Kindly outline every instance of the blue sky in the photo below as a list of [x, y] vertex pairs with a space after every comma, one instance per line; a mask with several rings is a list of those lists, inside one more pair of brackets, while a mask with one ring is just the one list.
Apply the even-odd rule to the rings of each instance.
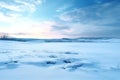
[[120, 0], [0, 0], [0, 32], [1, 34], [6, 33], [10, 35], [11, 36], [20, 37], [24, 37], [43, 38], [60, 38], [67, 37], [71, 38], [76, 37], [119, 37], [120, 33], [120, 21]]

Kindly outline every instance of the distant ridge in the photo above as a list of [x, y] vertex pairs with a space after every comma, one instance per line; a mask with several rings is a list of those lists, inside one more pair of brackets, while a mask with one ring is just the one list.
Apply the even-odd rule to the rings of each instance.
[[101, 42], [105, 41], [104, 42], [110, 39], [114, 39], [113, 38], [107, 37], [87, 37], [73, 38], [67, 38], [53, 39], [39, 39], [35, 38], [37, 39], [31, 38], [15, 38], [7, 36], [2, 36], [1, 38], [0, 36], [0, 40], [9, 41], [18, 41], [25, 42], [32, 41], [45, 42], [97, 42], [95, 41], [99, 42], [103, 41]]

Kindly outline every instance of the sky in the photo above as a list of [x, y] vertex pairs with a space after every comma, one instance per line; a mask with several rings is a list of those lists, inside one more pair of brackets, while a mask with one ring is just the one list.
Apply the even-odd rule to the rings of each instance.
[[119, 37], [120, 33], [120, 0], [0, 0], [0, 34], [7, 34], [13, 37], [35, 38], [67, 38], [86, 37]]

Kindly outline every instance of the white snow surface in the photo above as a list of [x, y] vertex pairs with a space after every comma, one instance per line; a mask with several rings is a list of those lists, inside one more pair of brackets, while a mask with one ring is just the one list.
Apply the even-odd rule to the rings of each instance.
[[0, 80], [120, 80], [120, 39], [116, 40], [115, 40], [107, 42], [53, 42], [49, 43], [41, 42], [26, 42], [12, 41], [8, 41], [0, 40]]

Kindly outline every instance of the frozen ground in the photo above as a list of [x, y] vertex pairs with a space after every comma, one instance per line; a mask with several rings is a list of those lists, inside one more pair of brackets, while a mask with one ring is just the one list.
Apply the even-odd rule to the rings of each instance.
[[120, 80], [120, 39], [114, 40], [116, 39], [110, 40], [112, 41], [104, 42], [84, 42], [86, 43], [80, 42], [53, 42], [49, 43], [41, 42], [26, 42], [8, 41], [0, 40], [0, 80]]

